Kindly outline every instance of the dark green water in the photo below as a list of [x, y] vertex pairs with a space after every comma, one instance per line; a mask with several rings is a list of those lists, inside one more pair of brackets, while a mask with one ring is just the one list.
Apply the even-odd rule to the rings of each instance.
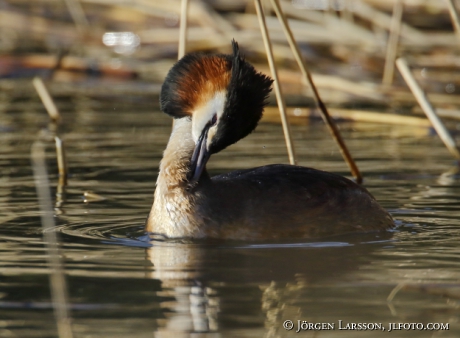
[[[171, 128], [171, 120], [159, 112], [153, 100], [142, 97], [118, 97], [94, 98], [80, 96], [57, 99], [64, 118], [59, 133], [66, 145], [70, 177], [64, 195], [56, 196], [58, 178], [53, 142], [47, 146], [47, 162], [55, 213], [56, 229], [62, 243], [62, 256], [67, 282], [74, 337], [420, 337], [459, 337], [460, 330], [460, 176], [453, 171], [454, 162], [437, 137], [428, 129], [382, 125], [341, 123], [340, 127], [351, 151], [365, 177], [365, 185], [394, 217], [400, 227], [389, 233], [346, 236], [315, 241], [295, 240], [289, 244], [259, 245], [248, 243], [232, 243], [213, 246], [193, 243], [150, 242], [142, 228], [151, 205], [158, 165]], [[30, 159], [30, 147], [49, 120], [37, 98], [22, 97], [3, 99], [0, 106], [0, 337], [58, 337], [49, 284], [49, 271]], [[212, 158], [209, 165], [213, 173], [274, 163], [287, 163], [287, 157], [280, 125], [262, 124], [251, 136]], [[348, 175], [347, 169], [321, 121], [293, 128], [299, 164]], [[450, 330], [400, 330], [388, 332], [389, 323], [447, 323]], [[340, 319], [344, 328], [349, 323], [381, 323], [386, 331], [339, 330]], [[296, 332], [298, 320], [313, 323], [334, 324], [334, 330]], [[90, 190], [104, 200], [85, 202], [84, 193]], [[292, 319], [295, 328], [285, 331], [282, 323]], [[397, 285], [400, 289], [389, 303], [387, 298]]]

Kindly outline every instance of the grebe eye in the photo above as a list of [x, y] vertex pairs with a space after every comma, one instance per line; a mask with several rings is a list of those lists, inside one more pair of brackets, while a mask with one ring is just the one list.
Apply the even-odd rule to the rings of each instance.
[[217, 114], [214, 114], [211, 121], [211, 126], [212, 126], [216, 125], [217, 121]]

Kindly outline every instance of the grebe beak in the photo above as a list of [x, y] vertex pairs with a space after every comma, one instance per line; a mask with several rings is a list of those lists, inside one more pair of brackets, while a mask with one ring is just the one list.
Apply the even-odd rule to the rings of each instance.
[[212, 123], [208, 123], [204, 128], [195, 146], [195, 148], [190, 161], [191, 169], [189, 180], [189, 186], [193, 188], [199, 180], [208, 160], [209, 160], [211, 154], [209, 152], [207, 148], [207, 137], [209, 129], [212, 125]]

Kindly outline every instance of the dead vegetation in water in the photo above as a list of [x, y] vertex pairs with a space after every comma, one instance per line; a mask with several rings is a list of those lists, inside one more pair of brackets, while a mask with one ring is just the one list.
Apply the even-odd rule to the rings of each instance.
[[[452, 14], [456, 1], [394, 0], [347, 0], [341, 1], [294, 0], [280, 2], [303, 57], [310, 70], [322, 99], [329, 108], [371, 111], [385, 115], [381, 122], [388, 121], [402, 111], [420, 112], [416, 100], [394, 66], [394, 58], [405, 56], [416, 80], [427, 93], [427, 97], [436, 109], [448, 112], [448, 118], [460, 118], [460, 79], [458, 75], [460, 39], [456, 31], [458, 15]], [[38, 75], [48, 78], [47, 84], [53, 95], [88, 91], [93, 95], [116, 93], [130, 95], [157, 95], [164, 76], [177, 58], [181, 1], [153, 1], [75, 0], [71, 1], [49, 0], [5, 0], [0, 8], [0, 89], [14, 92], [15, 82]], [[189, 4], [186, 51], [230, 52], [230, 40], [235, 37], [247, 58], [262, 71], [268, 72], [265, 50], [253, 1], [231, 1], [219, 0], [203, 2], [191, 0]], [[280, 80], [287, 106], [315, 108], [312, 92], [301, 73], [278, 20], [269, 1], [263, 1], [264, 9]], [[346, 117], [355, 120], [367, 114], [354, 114]], [[28, 84], [20, 90], [33, 90], [32, 86]], [[115, 85], [106, 85], [108, 80]]]

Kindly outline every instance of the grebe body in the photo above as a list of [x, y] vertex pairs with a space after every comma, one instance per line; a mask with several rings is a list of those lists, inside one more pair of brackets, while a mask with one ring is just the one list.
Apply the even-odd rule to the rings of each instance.
[[233, 41], [233, 55], [217, 55], [189, 54], [179, 61], [170, 71], [163, 85], [160, 100], [162, 110], [176, 119], [175, 124], [161, 163], [153, 204], [147, 223], [146, 230], [156, 235], [171, 238], [201, 238], [259, 240], [290, 239], [307, 238], [356, 232], [380, 231], [392, 228], [394, 223], [390, 215], [381, 207], [367, 190], [342, 176], [314, 169], [288, 165], [272, 165], [236, 171], [213, 177], [208, 176], [205, 165], [211, 155], [238, 141], [254, 130], [261, 116], [271, 89], [272, 79], [258, 72], [240, 56], [237, 43]]

